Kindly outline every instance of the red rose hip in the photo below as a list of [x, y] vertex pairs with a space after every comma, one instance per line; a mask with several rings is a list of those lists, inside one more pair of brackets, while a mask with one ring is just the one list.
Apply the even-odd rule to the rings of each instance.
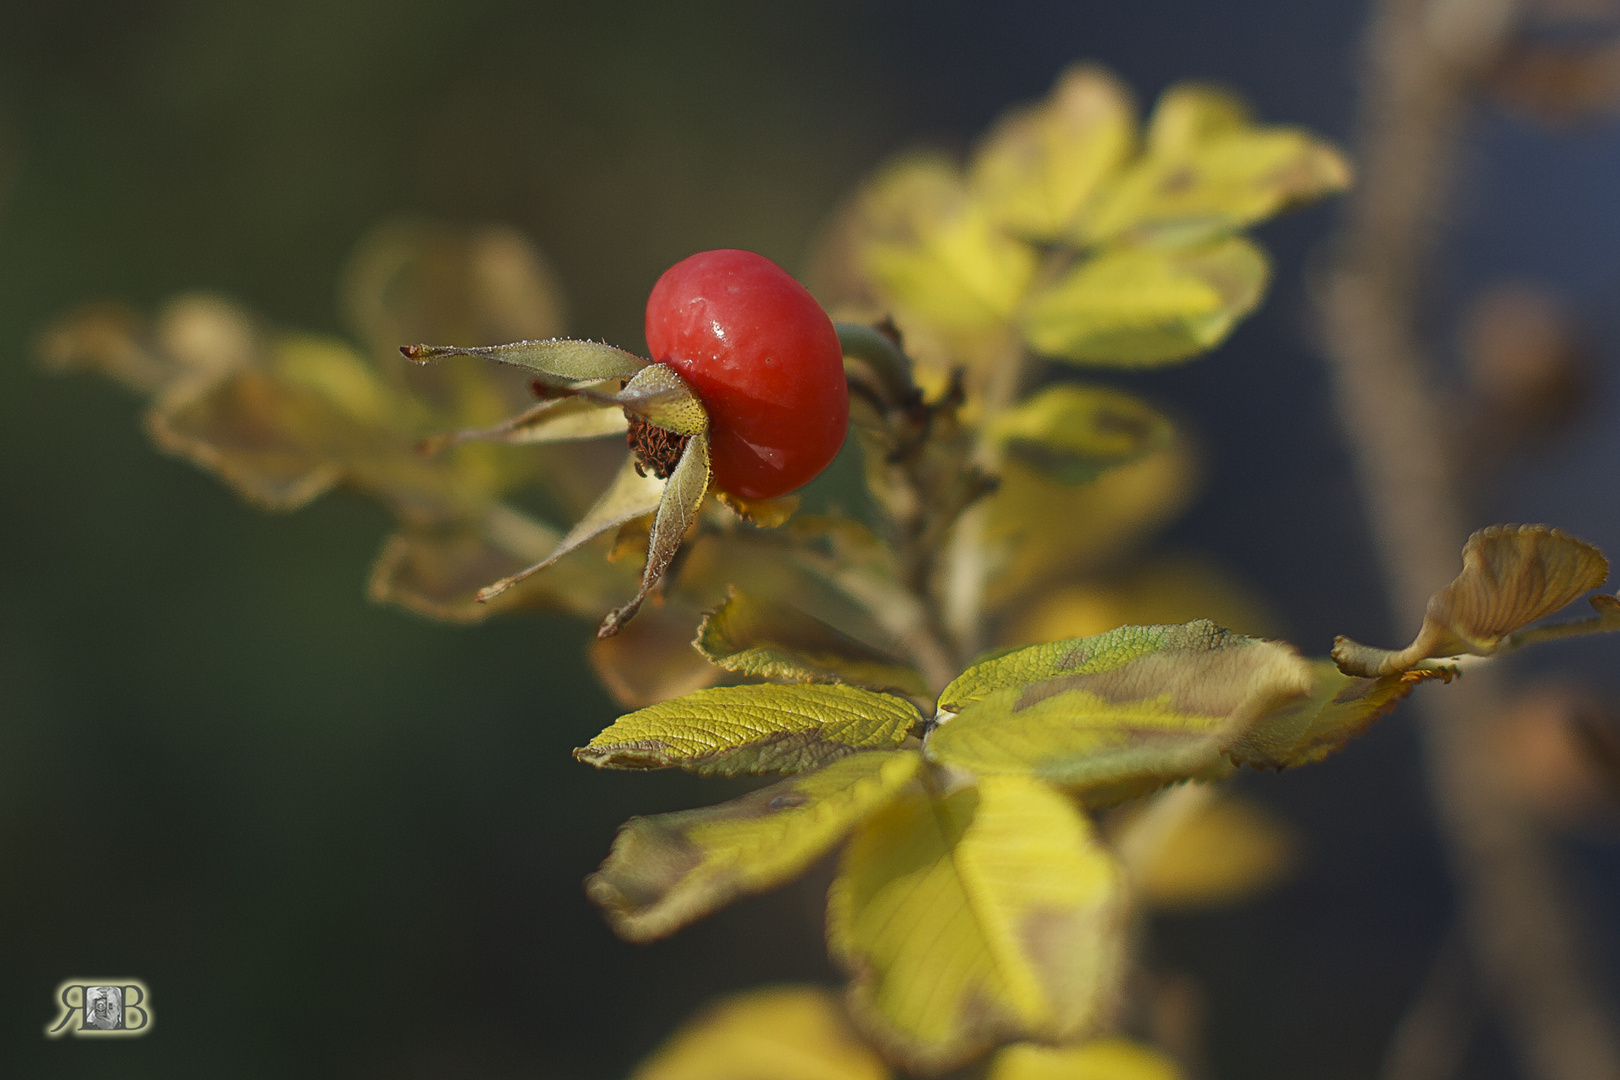
[[665, 271], [652, 290], [647, 303], [645, 332], [652, 359], [677, 371], [705, 405], [710, 421], [711, 453], [715, 487], [745, 498], [770, 498], [790, 492], [816, 477], [837, 455], [847, 431], [849, 403], [840, 343], [829, 317], [804, 287], [769, 259], [743, 250], [714, 250], [693, 255]]

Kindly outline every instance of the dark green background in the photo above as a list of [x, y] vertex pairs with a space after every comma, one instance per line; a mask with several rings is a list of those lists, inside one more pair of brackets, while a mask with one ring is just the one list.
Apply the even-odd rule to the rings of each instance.
[[[588, 627], [543, 617], [457, 631], [365, 603], [362, 580], [388, 524], [378, 510], [337, 495], [296, 516], [267, 517], [144, 441], [136, 402], [92, 378], [51, 379], [33, 369], [29, 341], [51, 317], [88, 298], [119, 297], [148, 308], [181, 289], [219, 290], [286, 326], [338, 332], [334, 286], [346, 252], [370, 225], [402, 213], [522, 226], [556, 264], [572, 304], [572, 331], [639, 348], [641, 299], [661, 268], [699, 248], [747, 246], [793, 267], [839, 195], [886, 152], [919, 139], [961, 147], [1006, 105], [1039, 95], [1068, 60], [1100, 58], [1150, 97], [1180, 76], [1224, 79], [1251, 94], [1263, 114], [1346, 135], [1361, 3], [1140, 1], [1128, 4], [814, 3], [219, 2], [0, 1], [0, 154], [11, 171], [0, 236], [0, 1076], [617, 1077], [708, 995], [781, 978], [829, 979], [818, 928], [826, 870], [646, 949], [616, 942], [579, 891], [624, 816], [717, 800], [731, 789], [679, 776], [598, 775], [567, 755], [614, 715], [580, 666]], [[1244, 783], [1305, 828], [1311, 857], [1297, 881], [1243, 912], [1167, 921], [1155, 948], [1165, 966], [1197, 972], [1211, 994], [1211, 1071], [1231, 1080], [1367, 1077], [1448, 920], [1449, 898], [1429, 829], [1409, 725], [1396, 718], [1327, 766]], [[1303, 646], [1320, 653], [1333, 633], [1387, 637], [1352, 482], [1304, 325], [1302, 266], [1334, 220], [1325, 207], [1266, 228], [1279, 279], [1268, 307], [1212, 359], [1136, 381], [1202, 430], [1213, 476], [1206, 496], [1172, 539], [1216, 552], [1270, 596]], [[1612, 342], [1617, 141], [1611, 129], [1559, 139], [1491, 118], [1457, 207], [1462, 228], [1442, 308], [1494, 276], [1530, 273], [1565, 288]], [[1612, 391], [1582, 441], [1510, 479], [1489, 516], [1550, 517], [1619, 553]], [[142, 977], [158, 1020], [149, 1038], [116, 1044], [43, 1040], [56, 983], [70, 975]], [[1578, 849], [1600, 911], [1615, 914], [1613, 851]], [[1489, 1035], [1476, 1047], [1475, 1074], [1508, 1074]], [[1613, 672], [1613, 651], [1586, 648], [1558, 662]]]

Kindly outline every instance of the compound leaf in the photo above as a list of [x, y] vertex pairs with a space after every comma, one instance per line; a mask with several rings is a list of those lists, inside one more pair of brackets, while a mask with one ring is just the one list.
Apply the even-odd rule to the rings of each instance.
[[734, 588], [725, 603], [704, 617], [695, 642], [697, 650], [712, 662], [728, 670], [769, 679], [798, 682], [839, 682], [872, 689], [890, 689], [925, 698], [929, 691], [923, 676], [911, 665], [892, 654], [864, 643], [787, 602], [763, 602]]
[[1464, 569], [1451, 583], [1431, 596], [1421, 630], [1410, 646], [1398, 651], [1376, 649], [1339, 637], [1331, 654], [1341, 670], [1350, 675], [1376, 677], [1405, 670], [1425, 660], [1464, 654], [1490, 656], [1510, 633], [1557, 611], [1604, 582], [1609, 563], [1598, 549], [1544, 525], [1491, 526], [1472, 534], [1463, 550]]
[[1137, 460], [1152, 451], [1170, 446], [1176, 437], [1174, 427], [1165, 416], [1132, 395], [1106, 387], [1059, 384], [1046, 388], [994, 417], [986, 433], [1007, 454], [1048, 479], [1067, 485], [1087, 484], [1105, 472]]
[[732, 995], [712, 1004], [687, 1023], [635, 1069], [630, 1080], [889, 1080], [889, 1072], [882, 1060], [858, 1038], [832, 994], [818, 986], [775, 986]]
[[1182, 1080], [1183, 1072], [1172, 1058], [1154, 1048], [1122, 1038], [1110, 1037], [1090, 1041], [1074, 1046], [1050, 1047], [1024, 1043], [1007, 1046], [996, 1053], [990, 1064], [987, 1080]]
[[924, 743], [929, 760], [974, 774], [1029, 774], [1063, 786], [1094, 804], [1111, 802], [1178, 781], [1219, 776], [1231, 767], [1223, 754], [1257, 719], [1311, 692], [1311, 667], [1287, 645], [1235, 635], [1204, 619], [1179, 626], [1127, 627], [1094, 637], [1020, 649], [974, 666], [946, 688], [939, 707], [946, 712]]
[[642, 942], [661, 938], [745, 894], [763, 891], [792, 878], [833, 847], [872, 812], [890, 801], [915, 778], [921, 759], [913, 752], [877, 752], [850, 755], [816, 772], [791, 778], [716, 807], [632, 819], [622, 826], [605, 863], [585, 883], [588, 897], [603, 908], [614, 931], [627, 940]]
[[1239, 320], [1257, 306], [1270, 275], [1265, 254], [1241, 237], [1228, 237], [1198, 247], [1169, 249], [1138, 247], [1104, 249], [1031, 298], [1020, 319], [1021, 331], [1031, 347], [1044, 355], [1081, 363], [1147, 367], [1179, 360], [1211, 349], [1227, 336]]
[[747, 773], [804, 772], [861, 750], [898, 748], [921, 717], [916, 707], [903, 698], [842, 685], [796, 685], [756, 684], [705, 689], [623, 716], [574, 754], [577, 759], [599, 767], [645, 769], [678, 767], [691, 772], [732, 776]]
[[918, 1071], [944, 1071], [1008, 1040], [1068, 1041], [1082, 1035], [1100, 1019], [1115, 988], [1124, 917], [1120, 871], [1112, 856], [1096, 841], [1085, 815], [1061, 793], [1030, 777], [996, 776], [938, 798], [914, 789], [874, 814], [849, 845], [828, 898], [828, 937], [831, 953], [852, 973], [851, 1010], [857, 1021], [893, 1058]]
[[1094, 65], [1077, 65], [1063, 72], [1046, 102], [1009, 112], [989, 133], [976, 154], [971, 176], [972, 186], [991, 216], [1015, 233], [1037, 239], [1055, 239], [1068, 234], [1078, 212], [1105, 179], [1124, 163], [1135, 147], [1135, 117], [1130, 95], [1112, 75]]
[[1183, 244], [1239, 230], [1285, 210], [1345, 189], [1351, 181], [1351, 168], [1335, 147], [1297, 128], [1249, 125], [1244, 105], [1219, 90], [1193, 85], [1171, 88], [1160, 101], [1150, 122], [1147, 154], [1100, 194], [1080, 225], [1079, 236], [1083, 243], [1100, 244], [1123, 240]]

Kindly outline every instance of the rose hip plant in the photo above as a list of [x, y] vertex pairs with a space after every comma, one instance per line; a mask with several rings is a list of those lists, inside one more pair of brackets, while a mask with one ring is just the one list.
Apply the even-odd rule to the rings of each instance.
[[[781, 1059], [822, 1061], [829, 1077], [945, 1072], [985, 1057], [1000, 1080], [1100, 1068], [1145, 1078], [1175, 1075], [1166, 1058], [1121, 1039], [1138, 913], [1162, 902], [1240, 897], [1276, 868], [1265, 823], [1214, 786], [1238, 769], [1304, 766], [1339, 749], [1421, 684], [1540, 640], [1620, 629], [1620, 598], [1593, 595], [1593, 618], [1540, 624], [1604, 583], [1608, 564], [1596, 549], [1546, 526], [1499, 526], [1477, 532], [1410, 647], [1385, 651], [1343, 640], [1318, 660], [1260, 635], [1243, 593], [1205, 565], [1155, 555], [1147, 542], [1192, 489], [1188, 441], [1161, 410], [1083, 373], [1180, 363], [1218, 346], [1264, 296], [1269, 263], [1244, 228], [1345, 188], [1351, 171], [1337, 150], [1303, 130], [1257, 124], [1236, 97], [1206, 86], [1173, 86], [1140, 125], [1129, 93], [1104, 71], [1083, 65], [1064, 72], [1048, 99], [1004, 116], [964, 162], [913, 152], [882, 166], [840, 209], [811, 260], [813, 294], [764, 257], [731, 249], [698, 253], [668, 269], [650, 291], [644, 356], [603, 342], [564, 338], [546, 265], [511, 232], [391, 225], [361, 244], [344, 289], [360, 346], [266, 329], [231, 304], [180, 298], [151, 323], [114, 306], [83, 310], [47, 333], [43, 353], [57, 367], [95, 367], [152, 395], [152, 436], [270, 509], [293, 509], [340, 485], [382, 501], [398, 520], [370, 580], [374, 598], [450, 621], [539, 607], [598, 621], [592, 667], [627, 712], [574, 756], [596, 767], [785, 777], [726, 804], [628, 821], [586, 892], [626, 940], [662, 938], [739, 896], [777, 886], [841, 847], [827, 908], [828, 949], [851, 978], [841, 1008], [818, 990], [771, 990], [725, 1005], [647, 1062], [643, 1076], [782, 1075]], [[848, 430], [863, 482], [857, 511], [806, 512], [801, 494], [843, 449]]]

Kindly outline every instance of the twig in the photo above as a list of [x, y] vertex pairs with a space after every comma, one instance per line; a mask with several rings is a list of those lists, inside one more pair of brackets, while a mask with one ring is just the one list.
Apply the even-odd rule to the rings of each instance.
[[[1320, 283], [1318, 299], [1342, 420], [1351, 442], [1386, 576], [1391, 610], [1404, 624], [1420, 622], [1428, 595], [1452, 576], [1468, 519], [1434, 402], [1428, 391], [1430, 364], [1417, 330], [1417, 301], [1427, 275], [1478, 73], [1496, 56], [1515, 15], [1510, 0], [1380, 0], [1370, 30], [1359, 148], [1362, 178]], [[1460, 913], [1475, 963], [1520, 1052], [1525, 1069], [1535, 1080], [1620, 1080], [1620, 1046], [1608, 1001], [1584, 967], [1578, 915], [1546, 839], [1506, 798], [1492, 770], [1478, 721], [1500, 692], [1499, 673], [1483, 668], [1425, 703], [1423, 731], [1433, 798], [1460, 892]]]
[[1390, 1041], [1380, 1074], [1380, 1080], [1452, 1080], [1463, 1064], [1477, 1021], [1478, 1004], [1471, 985], [1472, 970], [1461, 928], [1453, 927], [1443, 939], [1417, 996], [1400, 1021]]

